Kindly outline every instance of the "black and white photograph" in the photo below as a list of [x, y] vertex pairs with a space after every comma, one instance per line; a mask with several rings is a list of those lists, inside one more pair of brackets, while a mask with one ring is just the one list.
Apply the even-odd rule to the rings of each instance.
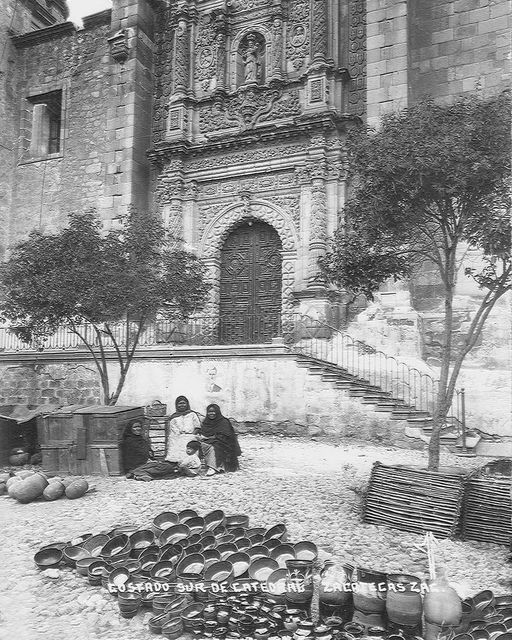
[[0, 0], [0, 607], [0, 640], [492, 640], [512, 640], [512, 143], [512, 8], [510, 0]]

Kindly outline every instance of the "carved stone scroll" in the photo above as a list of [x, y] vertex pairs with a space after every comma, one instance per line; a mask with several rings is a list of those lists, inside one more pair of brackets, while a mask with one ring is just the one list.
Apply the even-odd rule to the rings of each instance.
[[327, 0], [312, 0], [312, 25], [311, 48], [312, 58], [313, 62], [325, 62], [327, 57]]

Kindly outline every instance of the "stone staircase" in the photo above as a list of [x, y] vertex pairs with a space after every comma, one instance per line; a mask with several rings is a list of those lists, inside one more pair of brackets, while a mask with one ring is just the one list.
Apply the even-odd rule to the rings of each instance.
[[[432, 416], [428, 411], [419, 409], [407, 403], [402, 399], [374, 384], [369, 380], [350, 373], [348, 369], [318, 357], [297, 352], [294, 348], [295, 355], [298, 366], [306, 369], [310, 375], [319, 376], [326, 383], [344, 392], [364, 405], [368, 405], [375, 412], [389, 414], [389, 419], [405, 424], [405, 435], [410, 438], [420, 439], [428, 445], [432, 430]], [[447, 423], [440, 436], [441, 445], [462, 456], [476, 456], [477, 442], [467, 444], [465, 452], [462, 447], [460, 424], [456, 417], [447, 418]]]

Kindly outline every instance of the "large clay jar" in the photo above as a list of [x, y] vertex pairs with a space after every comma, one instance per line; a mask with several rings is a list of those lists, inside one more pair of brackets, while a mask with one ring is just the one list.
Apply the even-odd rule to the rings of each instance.
[[428, 582], [423, 604], [424, 609], [425, 621], [433, 625], [454, 627], [460, 624], [462, 617], [462, 603], [460, 598], [454, 589], [449, 584], [445, 576], [442, 575], [437, 578]]
[[313, 594], [313, 560], [301, 560], [295, 559], [286, 561], [286, 592], [285, 597], [287, 606], [292, 606], [310, 605]]
[[44, 475], [40, 473], [37, 473], [21, 481], [21, 482], [16, 488], [16, 499], [22, 503], [29, 503], [42, 495], [44, 490], [48, 485], [48, 481]]
[[353, 600], [355, 609], [365, 614], [380, 614], [384, 612], [386, 607], [387, 574], [375, 571], [358, 568], [353, 573], [354, 591]]
[[414, 576], [403, 574], [389, 574], [387, 581], [386, 612], [390, 622], [399, 627], [415, 628], [421, 623], [422, 613], [421, 580]]
[[335, 616], [342, 618], [345, 621], [351, 620], [353, 612], [352, 578], [353, 566], [346, 564], [337, 564], [332, 561], [327, 561], [324, 565], [320, 573], [319, 596], [319, 610], [320, 618], [323, 619]]

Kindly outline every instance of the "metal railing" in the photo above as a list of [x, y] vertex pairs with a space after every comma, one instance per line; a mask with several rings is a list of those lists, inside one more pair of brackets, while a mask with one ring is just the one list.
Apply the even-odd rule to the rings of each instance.
[[[291, 351], [338, 368], [340, 375], [344, 373], [368, 387], [368, 394], [383, 392], [400, 407], [432, 415], [437, 396], [439, 382], [431, 374], [411, 366], [324, 322], [301, 314], [286, 315], [282, 321], [279, 314], [254, 314], [234, 313], [221, 316], [200, 316], [183, 321], [158, 320], [148, 324], [140, 335], [139, 347], [206, 346], [225, 344], [262, 344], [271, 342], [273, 338], [281, 336]], [[23, 342], [5, 327], [0, 327], [0, 352], [16, 352], [86, 350], [83, 341], [68, 327], [62, 326], [53, 336], [28, 344]], [[447, 424], [456, 427], [462, 435], [465, 419], [464, 390], [456, 390]], [[117, 323], [109, 325], [119, 347], [126, 345], [127, 337], [135, 331], [136, 324]], [[99, 346], [96, 334], [91, 325], [81, 325], [80, 331], [85, 332], [90, 345]], [[113, 350], [113, 343], [106, 333], [101, 335], [104, 348]]]
[[[430, 373], [425, 372], [379, 350], [365, 342], [354, 338], [347, 333], [339, 330], [322, 321], [300, 314], [294, 314], [289, 322], [283, 322], [285, 335], [292, 351], [309, 357], [328, 365], [333, 365], [353, 378], [368, 387], [368, 396], [374, 391], [384, 391], [390, 399], [397, 402], [397, 411], [403, 405], [404, 412], [410, 409], [432, 416], [437, 398], [439, 383]], [[464, 390], [456, 390], [446, 425], [453, 425], [459, 430], [465, 422]]]

